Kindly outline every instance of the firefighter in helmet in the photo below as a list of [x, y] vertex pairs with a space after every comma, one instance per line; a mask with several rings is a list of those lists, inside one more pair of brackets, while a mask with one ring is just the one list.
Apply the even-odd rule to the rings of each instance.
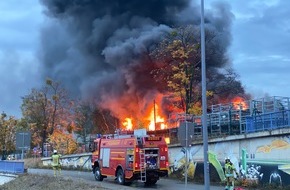
[[237, 178], [239, 176], [238, 172], [237, 172], [235, 167], [232, 162], [231, 162], [229, 158], [226, 158], [225, 161], [225, 169], [226, 185], [225, 190], [234, 190], [234, 181], [235, 177], [234, 175], [235, 173]]
[[51, 164], [53, 168], [54, 172], [54, 173], [55, 178], [58, 170], [58, 175], [62, 174], [61, 173], [61, 168], [60, 159], [61, 155], [59, 154], [58, 154], [57, 150], [54, 150], [53, 153], [52, 157], [51, 155], [52, 161], [52, 163]]

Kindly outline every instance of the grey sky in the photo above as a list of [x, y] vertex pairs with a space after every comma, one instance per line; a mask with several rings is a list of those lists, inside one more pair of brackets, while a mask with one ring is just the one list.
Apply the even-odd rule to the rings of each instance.
[[[247, 0], [226, 0], [230, 5], [235, 16], [232, 28], [232, 35], [233, 39], [229, 54], [234, 68], [241, 78], [242, 83], [246, 88], [247, 92], [251, 93], [256, 98], [262, 97], [266, 94], [273, 96], [290, 96], [290, 89], [288, 86], [290, 66], [290, 57], [289, 53], [290, 45], [290, 1], [282, 0]], [[40, 65], [37, 55], [40, 40], [39, 36], [41, 27], [45, 25], [45, 19], [42, 13], [42, 8], [38, 0], [27, 0], [23, 1], [15, 0], [0, 1], [0, 74], [1, 85], [0, 88], [1, 95], [0, 102], [0, 111], [4, 111], [9, 115], [13, 115], [20, 116], [21, 97], [29, 93], [30, 89], [37, 86], [42, 82], [38, 73]], [[206, 8], [210, 8], [211, 3], [217, 0], [205, 0]]]
[[0, 111], [3, 111], [9, 115], [15, 115], [16, 117], [20, 117], [20, 113], [21, 97], [28, 93], [30, 89], [37, 86], [39, 81], [38, 70], [39, 65], [37, 60], [36, 53], [39, 41], [39, 29], [43, 19], [41, 15], [41, 8], [37, 0], [27, 0], [23, 1], [13, 0], [6, 0], [4, 1], [0, 1], [0, 15], [1, 13], [0, 22], [0, 79], [1, 83], [0, 90], [1, 94], [0, 103]]
[[247, 91], [257, 97], [261, 97], [265, 94], [272, 96], [282, 96], [289, 97], [290, 93], [290, 89], [288, 85], [290, 65], [290, 57], [289, 53], [290, 45], [290, 1], [280, 0], [253, 0], [249, 1], [239, 0], [228, 0], [232, 6], [232, 10], [235, 15], [232, 31], [233, 39], [232, 45], [229, 53], [233, 61], [233, 65], [235, 69], [240, 75], [241, 79], [247, 90]]

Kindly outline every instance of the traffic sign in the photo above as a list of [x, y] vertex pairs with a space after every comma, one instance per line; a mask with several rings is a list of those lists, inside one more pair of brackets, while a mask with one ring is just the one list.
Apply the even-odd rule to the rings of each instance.
[[16, 147], [18, 150], [29, 149], [30, 149], [31, 137], [31, 133], [28, 131], [24, 131], [20, 132], [17, 132], [16, 135]]
[[180, 125], [178, 129], [178, 138], [181, 145], [181, 146], [185, 147], [189, 147], [191, 144], [193, 139], [194, 133], [194, 123], [185, 121], [185, 122], [180, 123]]

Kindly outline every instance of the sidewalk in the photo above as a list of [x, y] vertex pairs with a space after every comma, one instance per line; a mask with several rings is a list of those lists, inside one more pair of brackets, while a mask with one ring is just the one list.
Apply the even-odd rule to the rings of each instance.
[[3, 184], [8, 182], [16, 178], [17, 176], [18, 175], [4, 173], [0, 173], [0, 185], [4, 185]]

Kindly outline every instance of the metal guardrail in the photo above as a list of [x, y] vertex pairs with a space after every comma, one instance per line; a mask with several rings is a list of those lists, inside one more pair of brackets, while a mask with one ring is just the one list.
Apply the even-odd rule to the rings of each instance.
[[[250, 114], [243, 115], [243, 112], [241, 111], [238, 113], [229, 112], [212, 113], [208, 114], [207, 122], [208, 126], [208, 134], [209, 138], [214, 138], [218, 136], [225, 136], [246, 134], [265, 131], [270, 131], [278, 129], [286, 128], [290, 128], [290, 109], [288, 110], [282, 110], [274, 112]], [[196, 139], [202, 138], [202, 131], [201, 116], [193, 116], [189, 122], [193, 123], [192, 127], [194, 128], [193, 131], [194, 131], [192, 135]], [[174, 143], [178, 142], [178, 131], [179, 127], [174, 127], [176, 128], [171, 128], [163, 131], [166, 136], [170, 137], [171, 141], [170, 143]]]
[[[268, 97], [260, 99], [248, 100], [240, 100], [240, 102], [233, 102], [225, 104], [212, 105], [207, 115], [207, 119], [208, 133], [209, 136], [226, 135], [237, 135], [276, 129], [283, 128], [290, 128], [290, 97], [281, 97], [275, 96], [273, 97]], [[170, 132], [171, 128], [175, 128], [176, 133], [181, 123], [185, 121], [194, 123], [194, 133], [193, 135], [197, 137], [201, 136], [202, 129], [201, 116], [186, 114], [175, 114], [170, 116], [168, 127], [169, 127], [169, 136], [173, 132]]]
[[7, 173], [24, 173], [24, 162], [22, 161], [0, 161], [0, 172]]
[[278, 129], [281, 128], [290, 127], [290, 110], [284, 110], [286, 111], [282, 111], [264, 114], [253, 116], [247, 117], [246, 120], [246, 133], [263, 131], [270, 130]]

